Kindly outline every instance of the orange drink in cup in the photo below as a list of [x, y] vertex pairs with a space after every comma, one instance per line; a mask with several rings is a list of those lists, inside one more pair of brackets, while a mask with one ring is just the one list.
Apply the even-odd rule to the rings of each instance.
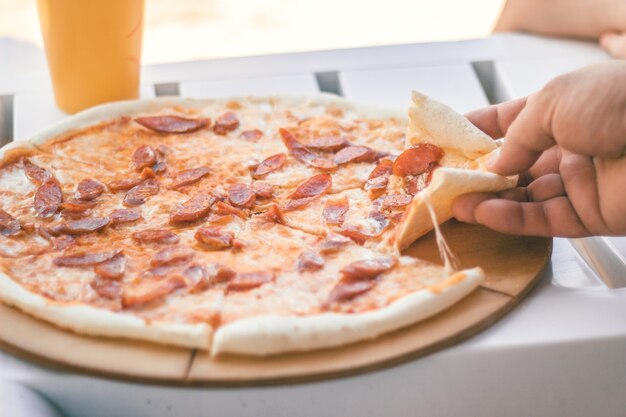
[[139, 94], [140, 59], [143, 29], [144, 0], [37, 0], [40, 22], [57, 105], [66, 112], [73, 113], [100, 103], [112, 101], [137, 98]]

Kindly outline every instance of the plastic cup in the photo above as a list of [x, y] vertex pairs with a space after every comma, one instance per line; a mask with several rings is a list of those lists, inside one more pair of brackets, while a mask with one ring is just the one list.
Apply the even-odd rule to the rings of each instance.
[[59, 108], [68, 113], [74, 113], [97, 104], [113, 101], [137, 98], [139, 94], [141, 44], [142, 43], [144, 0], [37, 0], [41, 26], [56, 102]]

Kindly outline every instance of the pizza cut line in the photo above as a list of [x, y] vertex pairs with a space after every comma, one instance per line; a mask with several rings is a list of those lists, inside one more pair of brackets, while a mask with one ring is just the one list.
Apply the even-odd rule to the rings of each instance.
[[514, 180], [486, 172], [482, 162], [498, 145], [454, 111], [415, 92], [407, 120], [398, 111], [360, 105], [330, 95], [235, 98], [199, 101], [169, 98], [104, 105], [82, 113], [44, 131], [30, 141], [5, 146], [0, 153], [0, 300], [48, 322], [83, 334], [136, 339], [226, 353], [262, 356], [290, 351], [303, 351], [342, 345], [373, 338], [432, 316], [469, 294], [485, 277], [480, 267], [456, 272], [400, 253], [433, 227], [428, 208], [429, 204], [440, 223], [451, 217], [451, 203], [456, 196], [471, 191], [497, 191], [514, 186]]

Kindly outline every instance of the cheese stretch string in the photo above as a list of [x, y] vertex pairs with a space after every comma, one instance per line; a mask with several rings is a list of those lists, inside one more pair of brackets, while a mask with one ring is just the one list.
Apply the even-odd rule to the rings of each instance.
[[431, 221], [435, 231], [436, 241], [441, 259], [444, 263], [444, 267], [447, 274], [450, 275], [457, 271], [460, 263], [458, 257], [453, 254], [444, 238], [439, 225], [434, 208], [431, 201], [431, 194], [425, 190], [419, 194], [419, 195], [426, 206], [430, 216]]

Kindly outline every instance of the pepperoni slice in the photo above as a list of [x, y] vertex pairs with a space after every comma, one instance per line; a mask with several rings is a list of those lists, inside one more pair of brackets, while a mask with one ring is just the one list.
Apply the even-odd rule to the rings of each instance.
[[250, 208], [255, 205], [256, 200], [256, 196], [250, 185], [245, 184], [241, 183], [237, 183], [231, 185], [228, 189], [228, 199], [231, 204], [238, 207]]
[[328, 297], [322, 306], [325, 310], [334, 304], [351, 300], [364, 293], [372, 289], [375, 285], [375, 281], [357, 281], [339, 282], [331, 291]]
[[[210, 275], [208, 270], [204, 266], [196, 265], [190, 265], [182, 271], [181, 274], [187, 281], [190, 287], [188, 291], [192, 293], [196, 292], [200, 292], [198, 287], [202, 287], [201, 281], [207, 284], [211, 283], [209, 282]], [[208, 286], [201, 289], [202, 291], [206, 290]]]
[[103, 277], [106, 279], [102, 279], [98, 275], [90, 284], [91, 288], [95, 291], [97, 295], [103, 298], [111, 300], [116, 300], [120, 298], [122, 291], [122, 286], [120, 282], [115, 280], [110, 279]]
[[159, 185], [156, 179], [148, 179], [130, 189], [125, 196], [123, 201], [124, 205], [129, 206], [136, 206], [144, 204], [148, 200], [150, 196], [156, 195], [159, 191]]
[[174, 209], [170, 214], [170, 223], [189, 222], [198, 220], [207, 215], [211, 207], [216, 200], [213, 196], [204, 193], [200, 193], [176, 207]]
[[113, 225], [132, 222], [136, 221], [142, 218], [141, 212], [137, 210], [131, 209], [116, 209], [109, 214], [110, 224]]
[[227, 203], [219, 201], [213, 206], [214, 213], [221, 215], [235, 215], [243, 219], [247, 218], [246, 212], [238, 208], [234, 207]]
[[323, 240], [319, 243], [318, 248], [319, 252], [324, 254], [335, 253], [353, 241], [349, 238], [342, 235], [330, 232], [331, 233], [327, 233]]
[[53, 249], [53, 250], [58, 251], [62, 251], [72, 246], [75, 242], [75, 238], [72, 236], [59, 236], [61, 237], [52, 238], [51, 241]]
[[262, 271], [257, 272], [239, 273], [234, 277], [230, 280], [227, 285], [227, 291], [246, 291], [258, 287], [262, 285], [273, 281], [276, 275], [272, 272]]
[[54, 178], [39, 187], [36, 192], [34, 198], [34, 208], [38, 215], [43, 218], [48, 218], [54, 215], [59, 208], [62, 201], [62, 191], [60, 185]]
[[78, 267], [89, 266], [101, 263], [111, 259], [120, 254], [122, 250], [115, 250], [96, 252], [79, 252], [69, 255], [56, 258], [52, 261], [56, 266], [69, 267]]
[[173, 232], [169, 230], [161, 229], [151, 229], [132, 233], [131, 237], [136, 240], [143, 242], [153, 243], [172, 244], [179, 242], [179, 237]]
[[156, 173], [154, 171], [151, 167], [146, 167], [142, 169], [142, 170], [139, 177], [142, 181], [145, 180], [149, 179], [154, 178], [156, 177]]
[[389, 177], [392, 173], [393, 167], [393, 161], [389, 159], [381, 159], [378, 164], [370, 174], [365, 184], [365, 190], [378, 190], [385, 189], [387, 186]]
[[212, 213], [207, 217], [206, 221], [209, 223], [216, 224], [226, 224], [232, 221], [234, 217], [232, 214], [220, 214]]
[[69, 221], [61, 225], [60, 229], [63, 233], [73, 235], [79, 235], [86, 234], [99, 231], [105, 228], [110, 222], [109, 218], [103, 217], [105, 218], [89, 218], [77, 220]]
[[361, 229], [351, 226], [345, 226], [338, 232], [351, 239], [362, 246], [367, 240], [376, 236], [365, 232]]
[[396, 261], [395, 257], [387, 256], [373, 259], [367, 259], [351, 263], [340, 270], [344, 280], [369, 280], [374, 278], [386, 271], [394, 267]]
[[386, 189], [389, 180], [389, 176], [381, 176], [370, 179], [368, 179], [365, 184], [364, 188], [366, 191], [371, 190], [382, 190]]
[[172, 148], [167, 145], [163, 144], [156, 144], [156, 149], [158, 156], [159, 156], [164, 158], [174, 153], [173, 152]]
[[153, 279], [156, 277], [161, 278], [166, 277], [170, 275], [177, 274], [180, 268], [176, 265], [164, 265], [162, 266], [154, 267], [144, 271], [140, 275], [140, 280], [148, 280]]
[[189, 169], [180, 171], [175, 174], [172, 179], [172, 188], [177, 188], [191, 184], [195, 183], [210, 173], [210, 169], [204, 166], [197, 168]]
[[118, 280], [124, 275], [126, 266], [126, 257], [121, 253], [109, 259], [95, 265], [94, 272], [99, 276], [108, 280]]
[[195, 234], [195, 239], [202, 244], [204, 248], [211, 250], [220, 250], [229, 248], [233, 246], [234, 237], [234, 233], [231, 231], [213, 227], [200, 227]]
[[287, 197], [292, 200], [310, 197], [318, 197], [329, 191], [332, 185], [332, 177], [327, 173], [315, 175], [299, 185], [293, 193]]
[[186, 264], [184, 263], [190, 262], [194, 255], [194, 251], [190, 247], [182, 245], [175, 245], [163, 249], [156, 253], [152, 259], [150, 263], [152, 266], [175, 265]]
[[83, 201], [74, 199], [70, 200], [61, 203], [60, 207], [65, 211], [73, 213], [85, 213], [86, 211], [95, 207], [96, 203], [92, 201]]
[[[337, 166], [333, 161], [322, 157], [313, 157], [315, 158], [305, 160], [307, 164], [313, 167], [323, 171], [329, 171], [335, 169]], [[294, 157], [298, 158], [294, 152]], [[297, 154], [301, 154], [301, 152], [297, 152]]]
[[299, 272], [308, 271], [315, 271], [323, 268], [324, 264], [324, 259], [315, 251], [311, 249], [305, 249], [299, 256], [297, 260], [297, 268]]
[[43, 238], [49, 241], [52, 241], [53, 237], [52, 233], [50, 230], [50, 228], [43, 225], [37, 225], [36, 228], [37, 234]]
[[240, 135], [241, 138], [245, 140], [255, 142], [259, 140], [263, 135], [262, 131], [258, 129], [252, 129], [254, 130], [249, 130], [243, 131]]
[[215, 269], [214, 278], [216, 282], [225, 282], [230, 280], [236, 276], [236, 272], [229, 268], [225, 266], [221, 265], [216, 265]]
[[382, 214], [375, 212], [375, 214], [369, 217], [377, 224], [377, 229], [374, 233], [366, 231], [359, 227], [351, 225], [344, 225], [339, 232], [341, 234], [353, 240], [357, 243], [362, 245], [368, 240], [379, 236], [389, 224], [389, 222]]
[[279, 133], [284, 144], [290, 152], [297, 148], [304, 148], [304, 145], [301, 144], [290, 131], [284, 128], [280, 128]]
[[208, 289], [211, 283], [211, 277], [209, 272], [206, 267], [198, 265], [191, 265], [184, 270], [183, 270], [181, 274], [187, 282], [188, 292], [194, 294], [202, 292]]
[[133, 178], [125, 178], [112, 181], [107, 184], [108, 188], [112, 191], [118, 191], [122, 190], [124, 191], [129, 190], [143, 182], [146, 178], [137, 177]]
[[307, 205], [313, 201], [318, 199], [317, 195], [314, 197], [307, 197], [298, 199], [290, 200], [285, 204], [284, 209], [286, 211], [291, 211], [299, 209]]
[[274, 194], [274, 187], [269, 183], [260, 181], [256, 181], [252, 183], [252, 188], [257, 198], [272, 198]]
[[18, 220], [17, 220], [4, 210], [0, 209], [0, 233], [4, 236], [14, 236], [18, 234], [21, 230], [21, 226]]
[[313, 138], [304, 145], [308, 148], [312, 149], [316, 149], [332, 151], [336, 151], [346, 147], [349, 143], [345, 138], [338, 136], [331, 135], [329, 136], [325, 136], [317, 137]]
[[[20, 225], [22, 229], [23, 230], [28, 233], [31, 233], [35, 232], [37, 228], [37, 224], [35, 223], [26, 222], [22, 224], [20, 224]], [[0, 225], [2, 224], [2, 220], [0, 220]], [[2, 217], [1, 214], [0, 217]]]
[[157, 161], [157, 157], [156, 153], [153, 148], [147, 145], [145, 145], [137, 148], [132, 155], [131, 168], [135, 170], [140, 171], [144, 168], [153, 166]]
[[392, 194], [390, 195], [383, 196], [377, 199], [373, 203], [375, 207], [380, 207], [380, 209], [395, 208], [403, 207], [409, 204], [412, 200], [413, 196], [408, 194]]
[[32, 163], [27, 159], [23, 159], [22, 162], [25, 174], [30, 181], [35, 184], [40, 186], [44, 184], [53, 179], [52, 174], [47, 170], [36, 165]]
[[94, 179], [87, 178], [89, 179], [83, 179], [78, 185], [75, 192], [75, 199], [80, 200], [90, 201], [100, 196], [105, 190], [105, 186], [100, 182]]
[[349, 208], [349, 204], [347, 198], [343, 197], [345, 198], [328, 200], [325, 205], [322, 215], [323, 218], [327, 224], [336, 225], [340, 225], [344, 222], [345, 216]]
[[406, 191], [411, 195], [415, 195], [428, 186], [432, 178], [433, 171], [438, 167], [438, 163], [431, 163], [425, 172], [419, 175], [415, 176], [408, 176], [404, 177], [404, 183]]
[[418, 175], [426, 172], [430, 164], [438, 162], [444, 155], [443, 151], [438, 147], [434, 145], [426, 143], [422, 143], [414, 147], [409, 148], [404, 151], [397, 157], [393, 163], [393, 174], [399, 176]]
[[147, 128], [160, 133], [176, 133], [178, 134], [194, 132], [203, 128], [210, 126], [211, 121], [207, 118], [196, 119], [192, 119], [174, 115], [168, 115], [164, 116], [156, 116], [135, 118], [134, 121]]
[[230, 132], [238, 128], [240, 124], [239, 120], [236, 115], [232, 112], [226, 112], [218, 117], [215, 122], [213, 129], [214, 133], [221, 135], [225, 135]]
[[281, 128], [279, 132], [284, 143], [294, 158], [301, 162], [318, 169], [326, 171], [335, 169], [337, 166], [333, 161], [318, 155], [310, 150], [305, 146], [298, 142], [292, 134], [287, 129]]
[[82, 212], [78, 212], [64, 209], [60, 211], [60, 214], [63, 219], [70, 220], [75, 220], [91, 216], [92, 214], [92, 210], [88, 209]]
[[349, 146], [342, 149], [335, 155], [334, 159], [334, 163], [338, 165], [345, 164], [351, 162], [373, 162], [377, 160], [378, 156], [377, 152], [365, 146]]
[[385, 158], [380, 160], [378, 164], [370, 174], [368, 178], [369, 180], [380, 177], [386, 177], [392, 174], [393, 168], [393, 161]]
[[272, 204], [266, 213], [264, 214], [265, 218], [272, 222], [279, 224], [285, 224], [285, 219], [283, 214], [280, 208], [277, 204]]
[[286, 160], [286, 156], [284, 153], [280, 153], [271, 156], [267, 158], [258, 165], [254, 173], [252, 174], [253, 178], [257, 178], [262, 177], [268, 174], [281, 168], [284, 164]]
[[130, 308], [162, 300], [165, 297], [175, 291], [186, 286], [186, 282], [183, 276], [177, 275], [173, 275], [160, 278], [144, 279], [135, 284], [128, 285], [123, 288], [122, 299], [122, 306], [125, 308]]
[[407, 194], [415, 195], [426, 187], [422, 174], [418, 176], [408, 176], [404, 178], [404, 184]]

